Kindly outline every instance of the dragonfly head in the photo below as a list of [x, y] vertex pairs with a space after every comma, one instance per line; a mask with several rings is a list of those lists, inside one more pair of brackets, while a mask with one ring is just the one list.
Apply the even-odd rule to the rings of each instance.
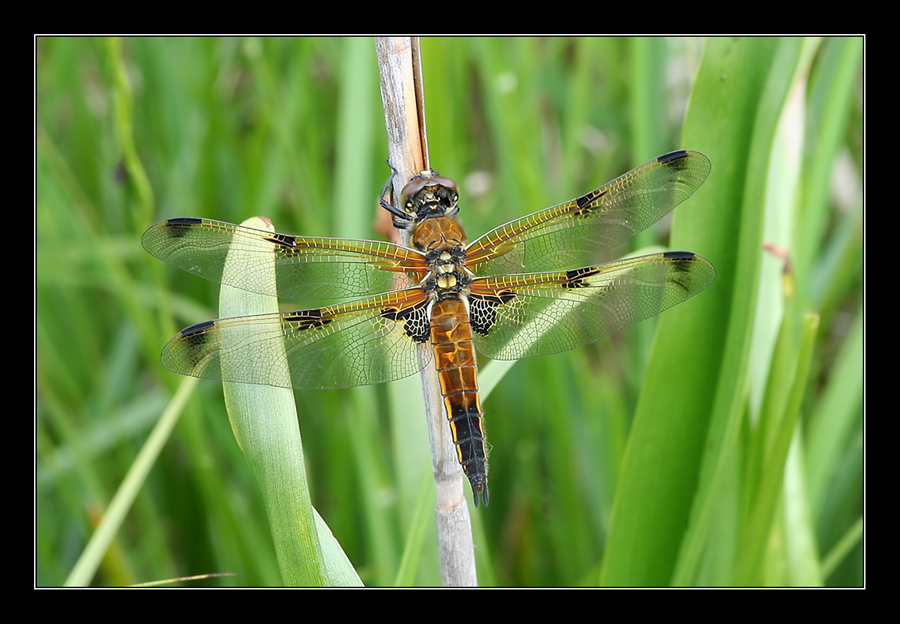
[[458, 211], [457, 203], [459, 198], [457, 185], [454, 181], [446, 177], [440, 176], [429, 168], [410, 181], [403, 189], [401, 193], [401, 207], [413, 219], [420, 221], [430, 217], [445, 216], [451, 216]]

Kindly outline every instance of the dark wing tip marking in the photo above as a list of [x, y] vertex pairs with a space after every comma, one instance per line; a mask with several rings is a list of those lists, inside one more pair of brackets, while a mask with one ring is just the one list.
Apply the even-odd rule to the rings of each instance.
[[157, 257], [156, 251], [161, 241], [165, 238], [179, 238], [185, 235], [189, 230], [189, 228], [199, 225], [203, 223], [203, 219], [194, 217], [176, 217], [161, 222], [147, 229], [142, 238], [142, 244], [148, 252]]
[[165, 221], [165, 225], [171, 227], [192, 226], [201, 224], [204, 220], [202, 218], [190, 217], [175, 217], [177, 218], [172, 218]]
[[179, 374], [195, 376], [201, 376], [194, 373], [194, 368], [201, 362], [208, 341], [213, 336], [208, 333], [216, 328], [216, 321], [205, 321], [190, 326], [182, 330], [166, 345], [161, 354], [161, 361], [164, 367]]
[[695, 253], [687, 251], [667, 251], [662, 254], [667, 259], [679, 261], [693, 261], [697, 257]]
[[657, 163], [663, 164], [683, 158], [688, 154], [687, 150], [676, 150], [663, 155], [662, 155], [657, 158]]
[[[663, 253], [663, 258], [671, 261], [670, 265], [672, 270], [670, 277], [670, 283], [680, 285], [691, 297], [691, 290], [695, 294], [706, 288], [715, 278], [715, 269], [706, 259], [699, 255], [688, 251], [669, 251]], [[700, 273], [691, 274], [692, 268], [706, 265], [710, 272], [707, 276]], [[697, 279], [707, 282], [698, 289]]]
[[708, 176], [711, 170], [712, 166], [709, 158], [700, 152], [688, 150], [677, 150], [658, 157], [655, 161], [660, 165], [665, 165], [677, 171], [692, 169], [696, 178], [700, 180], [691, 192], [695, 191]]
[[180, 332], [181, 337], [188, 338], [204, 333], [215, 326], [215, 321], [206, 321], [189, 326]]

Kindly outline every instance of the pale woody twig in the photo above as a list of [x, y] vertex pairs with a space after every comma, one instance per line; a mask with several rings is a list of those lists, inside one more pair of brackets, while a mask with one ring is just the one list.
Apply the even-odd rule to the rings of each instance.
[[[442, 581], [445, 586], [476, 586], [477, 582], [471, 524], [468, 507], [465, 502], [463, 473], [458, 461], [449, 428], [446, 423], [440, 387], [434, 366], [423, 368], [422, 376], [437, 493], [437, 522]], [[393, 181], [395, 197], [410, 179], [428, 167], [427, 142], [424, 123], [424, 105], [417, 39], [384, 37], [376, 39], [376, 50], [378, 59], [389, 149], [390, 164], [398, 171]], [[408, 244], [409, 231], [402, 231], [406, 238], [403, 243]], [[421, 349], [428, 349], [431, 345], [424, 345]], [[425, 352], [419, 357], [428, 357]]]

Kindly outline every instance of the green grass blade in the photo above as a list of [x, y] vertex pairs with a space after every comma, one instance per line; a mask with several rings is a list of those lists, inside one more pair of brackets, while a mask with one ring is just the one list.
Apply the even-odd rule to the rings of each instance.
[[822, 572], [824, 577], [828, 577], [853, 548], [862, 542], [864, 530], [864, 522], [861, 516], [851, 526], [833, 548], [823, 559]]
[[794, 332], [793, 318], [786, 318], [784, 336], [776, 353], [775, 360], [790, 360], [794, 366], [794, 373], [791, 377], [790, 392], [782, 413], [773, 416], [777, 418], [773, 439], [759, 486], [755, 491], [755, 497], [746, 528], [740, 542], [742, 546], [737, 565], [735, 580], [737, 585], [760, 584], [762, 567], [776, 506], [782, 491], [785, 465], [800, 413], [800, 408], [806, 389], [819, 320], [817, 315], [809, 315], [804, 319], [799, 347], [792, 345], [793, 340], [787, 334]]
[[[225, 402], [235, 435], [262, 489], [283, 580], [286, 585], [303, 586], [335, 585], [349, 580], [359, 582], [348, 569], [343, 573], [331, 567], [346, 568], [346, 558], [326, 559], [321, 541], [328, 541], [332, 553], [340, 551], [330, 532], [319, 535], [317, 518], [311, 502], [293, 392], [287, 389], [247, 384], [224, 383]], [[220, 295], [220, 313], [223, 318], [278, 312], [277, 299], [223, 286]], [[274, 367], [287, 367], [287, 358], [282, 344], [279, 352], [258, 354], [259, 359]], [[270, 225], [258, 218], [246, 220], [244, 225], [258, 229], [271, 229]], [[242, 253], [235, 248], [230, 252], [226, 262], [240, 266]], [[271, 271], [268, 275], [257, 274], [259, 279], [270, 279], [275, 284], [274, 259], [272, 255]], [[223, 356], [222, 369], [226, 373], [230, 363]]]
[[168, 441], [187, 400], [191, 395], [197, 383], [198, 379], [190, 378], [184, 380], [173, 398], [160, 418], [107, 509], [93, 536], [66, 580], [65, 586], [86, 586], [90, 584], [104, 555], [118, 532], [138, 493], [145, 484], [147, 476], [154, 465], [162, 449]]
[[[711, 260], [717, 269], [717, 282], [700, 297], [662, 316], [631, 435], [613, 515], [601, 582], [612, 585], [664, 585], [690, 583], [690, 572], [676, 572], [686, 530], [697, 531], [691, 516], [693, 504], [708, 505], [710, 495], [702, 489], [695, 499], [705, 461], [708, 480], [718, 469], [741, 413], [761, 245], [763, 204], [769, 154], [777, 122], [799, 52], [801, 43], [762, 39], [711, 39], [707, 43], [683, 133], [683, 146], [707, 153], [714, 167], [707, 183], [676, 216], [671, 246], [699, 252]], [[699, 551], [695, 545], [690, 556], [694, 562]]]

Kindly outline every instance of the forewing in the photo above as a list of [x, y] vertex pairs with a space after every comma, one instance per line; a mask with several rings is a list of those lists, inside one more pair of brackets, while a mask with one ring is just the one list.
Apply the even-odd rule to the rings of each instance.
[[[208, 219], [192, 218], [175, 218], [158, 223], [146, 231], [142, 240], [143, 246], [151, 255], [172, 265], [209, 280], [260, 294], [300, 299], [340, 299], [381, 293], [412, 286], [406, 273], [424, 275], [427, 269], [424, 256], [417, 251], [384, 242], [315, 237], [295, 237]], [[260, 272], [270, 270], [272, 254], [275, 258], [277, 292], [271, 291], [270, 281], [258, 279]], [[243, 256], [239, 271], [226, 266], [225, 259], [230, 249], [241, 252]]]
[[[398, 379], [417, 373], [428, 360], [431, 349], [424, 349], [425, 358], [420, 361], [418, 345], [428, 340], [427, 298], [420, 288], [322, 308], [216, 320], [197, 324], [182, 330], [164, 348], [161, 361], [169, 370], [184, 375], [235, 382], [267, 385], [299, 389], [333, 389], [380, 383]], [[290, 372], [272, 365], [273, 353], [278, 353], [280, 342], [284, 344]]]
[[471, 319], [477, 350], [492, 359], [511, 360], [561, 352], [599, 340], [623, 328], [656, 315], [704, 290], [715, 278], [715, 269], [704, 257], [688, 252], [666, 252], [568, 271], [481, 278], [474, 280], [469, 298]]
[[596, 261], [601, 253], [615, 247], [656, 222], [695, 192], [708, 176], [711, 166], [707, 157], [699, 152], [682, 150], [663, 155], [578, 198], [507, 223], [487, 233], [467, 247], [466, 265], [480, 275], [497, 275], [550, 270], [584, 265]]

